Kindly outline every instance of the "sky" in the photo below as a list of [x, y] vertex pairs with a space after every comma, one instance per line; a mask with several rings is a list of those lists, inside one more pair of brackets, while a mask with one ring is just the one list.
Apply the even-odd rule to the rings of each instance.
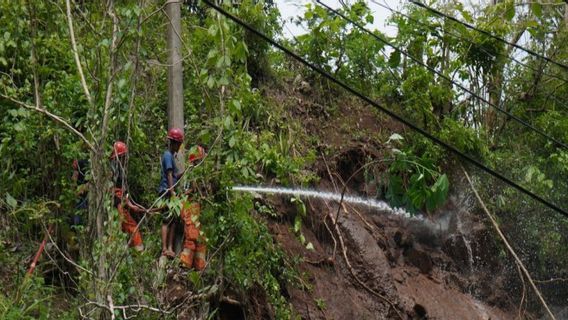
[[[305, 5], [314, 1], [308, 0], [277, 0], [275, 1], [279, 8], [282, 18], [285, 23], [283, 30], [284, 36], [288, 38], [300, 35], [307, 32], [300, 27], [290, 22], [290, 18], [302, 17], [305, 10]], [[374, 23], [368, 26], [373, 29], [377, 29], [384, 33], [391, 36], [396, 34], [396, 28], [387, 26], [386, 21], [392, 12], [368, 1], [369, 6], [374, 14]], [[375, 0], [398, 10], [402, 7], [403, 1], [399, 0]], [[324, 3], [333, 8], [339, 8], [340, 4], [339, 0], [320, 0]]]
[[[285, 24], [283, 28], [284, 37], [291, 38], [300, 35], [306, 32], [303, 28], [290, 22], [290, 18], [302, 17], [307, 3], [316, 2], [312, 0], [275, 0], [275, 2], [278, 6], [283, 20]], [[367, 1], [370, 8], [373, 13], [375, 19], [373, 24], [368, 26], [371, 29], [376, 29], [387, 35], [392, 36], [396, 35], [396, 27], [387, 25], [386, 21], [391, 14], [390, 11], [376, 4], [371, 1]], [[375, 1], [399, 11], [403, 6], [405, 0], [375, 0]], [[485, 3], [489, 0], [464, 0], [466, 7]], [[340, 4], [339, 0], [320, 0], [324, 3], [333, 8], [339, 8]], [[349, 0], [344, 0], [345, 2], [349, 2]]]

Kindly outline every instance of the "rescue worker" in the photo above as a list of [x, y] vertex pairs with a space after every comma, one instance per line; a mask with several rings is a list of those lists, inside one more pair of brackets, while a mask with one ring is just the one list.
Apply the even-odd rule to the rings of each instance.
[[[158, 190], [159, 194], [169, 199], [176, 196], [174, 187], [183, 173], [176, 167], [175, 158], [184, 140], [183, 131], [178, 128], [171, 128], [167, 134], [167, 149], [163, 154], [161, 158], [161, 178]], [[162, 212], [161, 241], [162, 239], [162, 255], [171, 258], [175, 258], [174, 243], [175, 231], [177, 220], [168, 210]]]
[[[206, 249], [205, 238], [201, 235], [199, 225], [200, 205], [195, 198], [191, 196], [192, 190], [194, 194], [197, 188], [195, 185], [185, 191], [189, 198], [184, 204], [181, 211], [181, 217], [184, 227], [184, 236], [183, 249], [180, 255], [180, 260], [183, 266], [187, 268], [194, 268], [199, 271], [204, 270], [206, 263]], [[195, 151], [190, 153], [188, 160], [189, 160], [190, 165], [194, 165], [200, 160], [204, 158], [205, 154], [204, 150], [201, 146], [197, 146]]]
[[113, 150], [110, 157], [111, 161], [111, 166], [113, 174], [114, 188], [114, 204], [118, 211], [122, 221], [121, 226], [122, 231], [128, 234], [130, 238], [128, 245], [136, 250], [140, 252], [144, 250], [143, 240], [140, 232], [137, 227], [138, 223], [132, 216], [131, 213], [143, 213], [148, 211], [146, 209], [130, 200], [127, 191], [127, 186], [125, 172], [124, 172], [126, 156], [128, 153], [127, 145], [121, 141], [116, 141], [113, 146]]

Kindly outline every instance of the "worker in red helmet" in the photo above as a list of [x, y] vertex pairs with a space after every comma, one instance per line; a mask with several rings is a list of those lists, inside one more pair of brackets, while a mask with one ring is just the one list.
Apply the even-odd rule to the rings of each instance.
[[[196, 195], [191, 195], [198, 189], [195, 183], [189, 188], [187, 188], [186, 193], [190, 198], [183, 204], [181, 212], [181, 218], [184, 229], [184, 236], [183, 249], [180, 255], [180, 260], [183, 266], [187, 268], [194, 268], [199, 271], [203, 270], [206, 265], [206, 243], [205, 238], [200, 230], [199, 218], [201, 209]], [[190, 153], [188, 159], [190, 165], [195, 165], [205, 157], [205, 151], [201, 146], [197, 145], [196, 147], [190, 149]]]
[[[158, 191], [160, 195], [168, 198], [175, 197], [176, 193], [174, 187], [183, 173], [176, 167], [175, 158], [183, 142], [184, 138], [183, 131], [178, 128], [171, 128], [167, 134], [167, 149], [163, 154], [161, 160], [161, 178]], [[162, 246], [162, 255], [171, 258], [175, 257], [174, 246], [176, 219], [167, 211], [163, 213], [161, 232]]]
[[113, 149], [110, 157], [111, 161], [111, 166], [113, 174], [114, 188], [114, 204], [118, 211], [122, 220], [121, 225], [122, 231], [128, 234], [130, 238], [128, 245], [138, 251], [143, 251], [144, 247], [141, 234], [137, 222], [132, 216], [133, 213], [140, 214], [148, 211], [146, 209], [132, 201], [127, 192], [127, 184], [125, 172], [126, 156], [128, 153], [128, 147], [123, 141], [116, 141], [113, 146]]

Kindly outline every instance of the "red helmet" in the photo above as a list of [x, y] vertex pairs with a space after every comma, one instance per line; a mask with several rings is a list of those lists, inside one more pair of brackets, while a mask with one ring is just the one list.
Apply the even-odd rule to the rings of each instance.
[[204, 148], [198, 145], [197, 145], [195, 151], [190, 153], [189, 156], [188, 160], [192, 163], [204, 158], [205, 154]]
[[178, 142], [183, 142], [184, 138], [183, 132], [181, 129], [177, 128], [172, 128], [168, 131], [167, 138], [169, 139]]
[[113, 150], [111, 155], [111, 159], [113, 159], [117, 157], [125, 154], [128, 153], [128, 149], [126, 144], [124, 142], [120, 141], [116, 141], [113, 146]]

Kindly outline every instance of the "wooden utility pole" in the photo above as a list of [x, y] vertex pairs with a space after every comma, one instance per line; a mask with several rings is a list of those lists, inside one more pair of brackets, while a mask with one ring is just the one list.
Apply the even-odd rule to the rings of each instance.
[[183, 69], [181, 51], [181, 5], [182, 1], [167, 0], [166, 4], [167, 26], [168, 70], [168, 128], [176, 128], [184, 129], [183, 96]]
[[[181, 5], [182, 1], [171, 0], [167, 0], [166, 4], [167, 28], [168, 67], [168, 129], [173, 128], [179, 128], [184, 132], [183, 94], [183, 68], [181, 52], [182, 47], [181, 34]], [[180, 170], [184, 170], [183, 155], [183, 146], [179, 151], [176, 160], [176, 165]]]

